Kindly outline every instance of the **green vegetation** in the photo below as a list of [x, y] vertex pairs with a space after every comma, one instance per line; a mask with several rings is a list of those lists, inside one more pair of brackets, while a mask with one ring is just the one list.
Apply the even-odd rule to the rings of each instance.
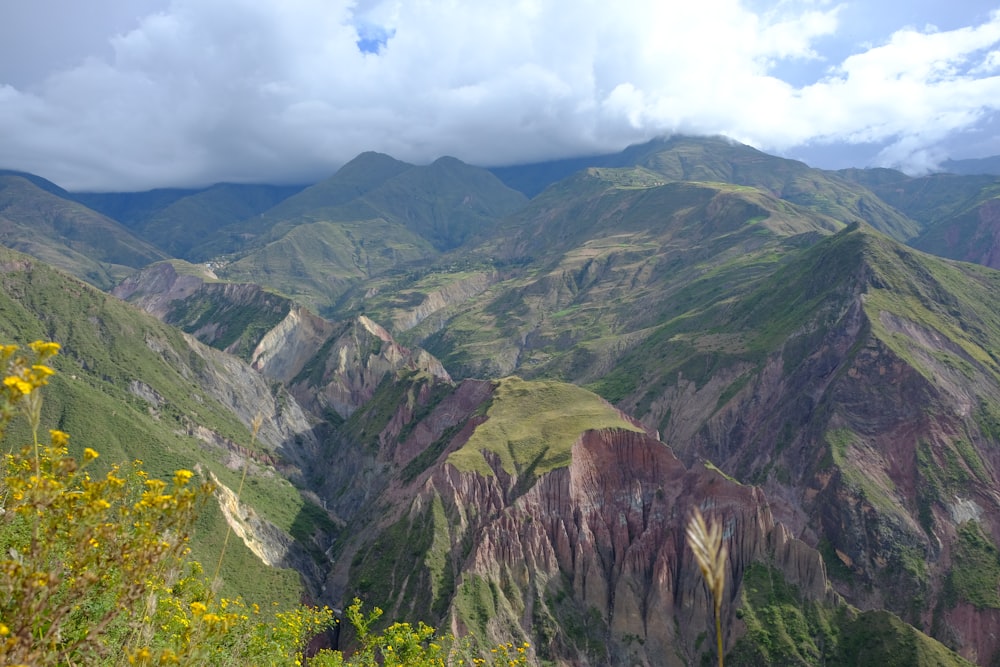
[[[106, 462], [141, 460], [146, 471], [154, 477], [169, 478], [174, 470], [201, 468], [216, 475], [228, 488], [237, 489], [240, 473], [223, 464], [225, 453], [187, 434], [199, 426], [237, 443], [251, 443], [250, 430], [232, 411], [215, 400], [200, 384], [214, 374], [222, 373], [185, 341], [181, 333], [117, 300], [16, 253], [0, 249], [0, 261], [14, 267], [0, 276], [0, 336], [18, 341], [52, 338], [62, 344], [62, 352], [53, 363], [57, 372], [46, 389], [46, 408], [39, 427], [74, 433], [69, 450], [78, 457], [87, 446], [101, 452], [102, 456], [92, 467], [102, 473], [107, 471]], [[238, 540], [226, 550], [222, 573], [224, 595], [242, 595], [253, 602], [296, 601], [302, 589], [297, 572], [267, 567]], [[300, 533], [330, 529], [288, 481], [253, 466], [243, 495], [262, 517], [289, 531]], [[226, 525], [219, 509], [210, 507], [199, 515], [190, 547], [199, 561], [216, 563]], [[23, 442], [31, 435], [26, 425], [18, 419], [8, 430], [8, 440]], [[146, 386], [152, 391], [142, 398], [135, 386]]]
[[165, 258], [163, 253], [135, 236], [122, 225], [68, 198], [68, 193], [40, 179], [31, 179], [22, 174], [0, 173], [0, 224], [3, 228], [3, 246], [30, 254], [100, 288], [109, 288], [134, 269]]
[[761, 563], [752, 563], [744, 572], [741, 590], [741, 605], [737, 615], [746, 624], [747, 632], [738, 642], [727, 658], [729, 665], [786, 664], [790, 665], [839, 664], [832, 659], [836, 655], [844, 623], [853, 615], [845, 604], [828, 609], [818, 602], [808, 600], [801, 596], [797, 588], [787, 583], [781, 573], [772, 567]]
[[739, 640], [727, 658], [728, 665], [780, 664], [785, 665], [887, 665], [903, 667], [913, 665], [967, 666], [972, 665], [943, 645], [918, 631], [887, 611], [858, 612], [844, 603], [830, 607], [803, 598], [796, 587], [788, 584], [777, 570], [760, 563], [754, 563], [745, 570], [741, 595], [742, 603], [738, 614], [747, 625], [747, 634]]
[[975, 521], [965, 521], [957, 527], [958, 537], [953, 547], [952, 568], [946, 579], [945, 600], [952, 605], [959, 601], [969, 602], [979, 608], [987, 608], [1000, 609], [1000, 552]]
[[483, 453], [488, 452], [497, 457], [502, 468], [509, 473], [521, 477], [537, 477], [553, 469], [567, 466], [570, 462], [572, 446], [587, 429], [616, 428], [634, 431], [641, 430], [622, 417], [618, 411], [590, 392], [572, 385], [549, 381], [527, 382], [515, 376], [499, 381], [485, 422], [479, 426], [462, 448], [452, 453], [447, 460], [461, 470], [478, 472], [491, 477], [495, 472]]
[[[169, 312], [164, 317], [164, 321], [198, 337], [203, 342], [218, 349], [228, 350], [245, 361], [249, 361], [254, 350], [265, 334], [281, 322], [291, 309], [292, 303], [286, 298], [266, 291], [254, 285], [239, 286], [216, 282], [206, 285], [187, 298], [174, 301]], [[230, 296], [237, 289], [242, 288], [243, 296]]]
[[885, 667], [972, 667], [973, 663], [968, 662], [936, 641], [918, 631], [887, 611], [869, 611], [858, 614], [851, 622], [843, 625], [838, 656], [826, 664], [857, 665], [877, 665]]
[[384, 272], [400, 264], [430, 257], [433, 253], [427, 242], [413, 234], [397, 223], [376, 219], [335, 222], [324, 220], [296, 225], [279, 238], [220, 268], [219, 276], [234, 282], [252, 282], [266, 286], [320, 313], [328, 312], [337, 299], [353, 284]]

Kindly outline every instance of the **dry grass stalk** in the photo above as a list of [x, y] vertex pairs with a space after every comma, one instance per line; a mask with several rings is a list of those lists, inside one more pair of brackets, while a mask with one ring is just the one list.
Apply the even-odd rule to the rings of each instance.
[[723, 647], [721, 625], [721, 607], [725, 582], [725, 571], [728, 548], [722, 543], [722, 528], [720, 523], [708, 524], [698, 509], [695, 508], [686, 530], [688, 541], [713, 599], [717, 639], [718, 665], [723, 666]]

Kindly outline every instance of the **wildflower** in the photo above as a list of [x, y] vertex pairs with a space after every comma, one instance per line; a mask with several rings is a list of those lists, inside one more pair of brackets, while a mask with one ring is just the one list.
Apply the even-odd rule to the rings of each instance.
[[23, 395], [29, 395], [34, 388], [32, 384], [17, 376], [9, 376], [4, 379], [4, 385], [14, 389]]
[[61, 348], [60, 344], [55, 342], [36, 341], [29, 344], [29, 346], [38, 356], [43, 358], [52, 356], [58, 353]]
[[193, 473], [189, 470], [184, 469], [180, 469], [175, 471], [174, 480], [174, 484], [179, 487], [184, 486], [188, 483], [193, 476]]
[[83, 456], [85, 462], [91, 461], [99, 457], [99, 453], [95, 450], [88, 447], [84, 449]]
[[59, 430], [49, 430], [51, 442], [53, 447], [64, 447], [68, 444], [69, 434]]

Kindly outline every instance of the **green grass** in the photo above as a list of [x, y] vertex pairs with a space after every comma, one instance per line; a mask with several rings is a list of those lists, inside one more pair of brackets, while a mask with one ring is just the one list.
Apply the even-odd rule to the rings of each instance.
[[463, 471], [475, 471], [491, 477], [495, 472], [484, 457], [483, 452], [495, 454], [506, 472], [520, 476], [539, 476], [553, 469], [566, 466], [570, 463], [572, 446], [584, 431], [591, 429], [614, 428], [636, 431], [640, 430], [620, 416], [619, 412], [588, 391], [569, 384], [550, 381], [529, 382], [511, 376], [499, 381], [485, 422], [479, 426], [463, 447], [450, 455], [447, 461]]
[[958, 601], [968, 602], [980, 609], [1000, 609], [1000, 551], [984, 533], [976, 522], [968, 521], [959, 525], [957, 529], [957, 539], [953, 546], [952, 567], [946, 579], [944, 598], [953, 605]]

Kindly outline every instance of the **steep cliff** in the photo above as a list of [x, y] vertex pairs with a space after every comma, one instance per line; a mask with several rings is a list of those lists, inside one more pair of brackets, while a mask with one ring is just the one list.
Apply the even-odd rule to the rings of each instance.
[[388, 376], [400, 371], [422, 371], [446, 381], [450, 379], [440, 362], [423, 350], [413, 350], [399, 345], [385, 329], [365, 316], [337, 325], [311, 315], [306, 311], [295, 309], [262, 339], [252, 355], [253, 366], [264, 375], [284, 383], [298, 400], [315, 414], [345, 418], [370, 399], [381, 382]]
[[[970, 600], [972, 587], [954, 586], [969, 566], [955, 555], [963, 526], [969, 521], [995, 545], [1000, 534], [1000, 487], [996, 477], [1000, 406], [1000, 319], [1000, 274], [969, 265], [953, 264], [917, 253], [873, 232], [854, 228], [816, 245], [737, 304], [718, 304], [703, 316], [657, 333], [616, 371], [620, 381], [629, 371], [637, 385], [618, 404], [660, 430], [687, 462], [708, 457], [729, 473], [765, 488], [779, 521], [824, 553], [838, 590], [860, 608], [889, 608], [977, 662], [988, 663], [996, 653], [997, 598]], [[648, 373], [648, 358], [665, 360], [656, 373]], [[992, 573], [979, 583], [992, 589], [999, 582]], [[611, 377], [601, 386], [610, 391], [616, 378]]]
[[285, 318], [293, 306], [292, 300], [254, 284], [219, 281], [209, 266], [194, 265], [178, 260], [151, 265], [127, 278], [112, 290], [112, 294], [137, 306], [161, 320], [195, 336], [202, 342], [250, 361], [251, 353], [265, 334]]
[[[338, 559], [327, 582], [330, 594], [379, 600], [395, 617], [445, 619], [457, 633], [469, 631], [490, 641], [531, 642], [534, 659], [579, 665], [691, 665], [711, 655], [711, 603], [696, 564], [686, 546], [685, 526], [694, 506], [723, 524], [729, 554], [724, 610], [727, 649], [737, 659], [816, 664], [843, 654], [855, 612], [829, 587], [823, 557], [776, 522], [762, 489], [735, 483], [708, 465], [685, 466], [666, 444], [596, 396], [567, 384], [523, 382], [514, 378], [491, 383], [470, 380], [438, 394], [433, 379], [414, 377], [402, 391], [413, 401], [387, 401], [395, 410], [360, 409], [346, 424], [365, 453], [357, 467], [342, 473], [366, 480], [345, 491], [334, 471], [325, 492], [329, 502], [355, 508], [353, 533], [337, 546]], [[753, 591], [744, 590], [747, 571], [762, 572], [792, 594], [804, 615], [799, 637], [791, 641], [771, 615], [775, 608], [761, 601], [756, 578]], [[377, 404], [393, 390], [386, 385], [372, 399]]]

